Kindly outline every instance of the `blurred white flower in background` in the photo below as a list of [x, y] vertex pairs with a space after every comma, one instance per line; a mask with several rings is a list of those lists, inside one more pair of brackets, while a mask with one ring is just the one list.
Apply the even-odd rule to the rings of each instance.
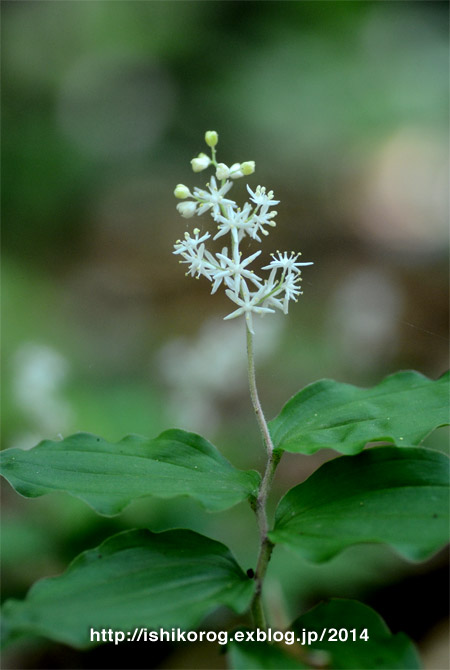
[[62, 389], [69, 372], [69, 363], [63, 355], [51, 347], [33, 342], [29, 342], [20, 346], [13, 357], [12, 364], [12, 387], [13, 401], [19, 409], [27, 422], [31, 430], [17, 435], [13, 439], [13, 446], [23, 448], [30, 448], [43, 438], [55, 439], [69, 430], [73, 422], [73, 410], [62, 394]]
[[[220, 403], [245, 390], [248, 385], [245, 347], [243, 347], [244, 327], [240, 321], [232, 321], [225, 325], [221, 319], [214, 318], [207, 321], [192, 340], [186, 337], [176, 338], [164, 346], [157, 355], [157, 364], [162, 378], [169, 388], [168, 397], [168, 413], [179, 428], [200, 432], [213, 432], [219, 425], [221, 420]], [[275, 318], [270, 320], [260, 319], [258, 323], [258, 338], [255, 353], [257, 363], [269, 358], [272, 353], [278, 349], [284, 326], [282, 318]]]

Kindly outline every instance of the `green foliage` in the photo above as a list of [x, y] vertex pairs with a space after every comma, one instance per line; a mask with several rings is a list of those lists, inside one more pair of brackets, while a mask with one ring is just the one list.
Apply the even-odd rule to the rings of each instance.
[[[258, 582], [247, 577], [224, 545], [192, 531], [174, 530], [156, 534], [145, 529], [122, 532], [76, 558], [63, 575], [36, 583], [23, 601], [8, 600], [4, 607], [4, 637], [8, 641], [24, 634], [39, 635], [79, 647], [89, 646], [89, 628], [131, 631], [136, 627], [193, 629], [210, 610], [225, 604], [239, 613], [248, 610]], [[357, 543], [388, 543], [409, 560], [425, 559], [446, 541], [448, 530], [448, 458], [439, 452], [419, 448], [388, 446], [371, 448], [353, 456], [341, 456], [322, 465], [309, 479], [290, 490], [279, 503], [274, 528], [268, 535], [273, 543], [287, 545], [309, 561], [322, 562]], [[35, 497], [53, 491], [64, 491], [89, 503], [99, 514], [117, 514], [133, 499], [151, 495], [163, 498], [190, 496], [211, 511], [223, 510], [247, 498], [254, 507], [261, 475], [235, 469], [209, 442], [195, 434], [170, 429], [154, 440], [132, 435], [115, 444], [83, 432], [58, 442], [45, 441], [28, 451], [9, 449], [0, 454], [4, 475], [21, 495]], [[416, 373], [398, 373], [369, 391], [325, 380], [309, 386], [294, 397], [270, 425], [276, 448], [312, 452], [325, 445], [344, 452], [360, 451], [368, 440], [388, 439], [397, 444], [419, 443], [433, 428], [444, 423], [444, 376], [435, 383]], [[316, 665], [314, 654], [320, 653], [330, 669], [418, 669], [418, 658], [410, 641], [402, 634], [392, 636], [382, 620], [371, 609], [354, 601], [329, 601], [296, 620], [290, 628], [301, 642], [303, 630], [329, 630], [322, 642], [309, 640], [309, 646], [295, 644], [290, 650], [262, 642], [230, 643], [230, 657], [234, 669], [307, 668]], [[332, 628], [349, 631], [367, 628], [369, 639], [327, 641]]]
[[[215, 606], [227, 605], [239, 613], [249, 608], [257, 583], [245, 575], [224, 545], [192, 531], [177, 530], [154, 534], [146, 529], [121, 532], [76, 558], [62, 576], [37, 582], [23, 601], [9, 600], [4, 607], [4, 637], [8, 641], [24, 634], [40, 635], [78, 647], [89, 646], [89, 628], [131, 631], [136, 627], [193, 629]], [[358, 542], [388, 543], [406, 558], [419, 560], [428, 557], [446, 541], [448, 529], [448, 458], [439, 452], [419, 448], [376, 447], [353, 456], [343, 456], [325, 463], [306, 481], [290, 490], [279, 503], [274, 530], [269, 533], [271, 542], [285, 544], [310, 560], [321, 563]], [[189, 495], [209, 510], [223, 510], [247, 498], [254, 506], [260, 481], [259, 473], [236, 470], [209, 442], [194, 434], [171, 429], [154, 440], [132, 435], [115, 444], [83, 432], [58, 442], [44, 441], [29, 451], [10, 449], [2, 452], [3, 473], [20, 494], [31, 498], [53, 491], [64, 491], [89, 503], [99, 514], [117, 514], [133, 499], [151, 495], [166, 498]], [[444, 377], [435, 382], [410, 372], [390, 376], [373, 389], [365, 390], [326, 380], [305, 388], [290, 401], [270, 426], [276, 448], [309, 453], [325, 446], [349, 453], [360, 451], [368, 441], [386, 439], [398, 444], [419, 443], [434, 427], [445, 424]], [[420, 666], [412, 643], [403, 634], [392, 636], [383, 621], [371, 609], [354, 601], [329, 601], [297, 619], [291, 627], [298, 639], [290, 651], [262, 642], [230, 643], [230, 655], [233, 669], [307, 668], [315, 665], [314, 654], [320, 653], [330, 669], [415, 669]], [[328, 629], [322, 641], [302, 640], [303, 630], [318, 631]], [[350, 636], [349, 640], [328, 640], [334, 627]], [[351, 637], [366, 628], [370, 640]]]
[[[310, 646], [310, 650], [327, 652], [329, 663], [328, 667], [334, 670], [418, 670], [421, 666], [415, 648], [407, 636], [401, 633], [392, 635], [382, 618], [369, 607], [356, 601], [333, 599], [317, 606], [297, 619], [291, 627], [300, 635], [303, 630], [321, 632], [327, 628], [327, 633], [322, 641], [313, 642]], [[350, 634], [347, 641], [340, 641], [338, 635], [334, 641], [328, 641], [331, 629], [356, 631], [356, 640], [351, 639]], [[367, 629], [368, 637], [367, 641], [358, 637], [364, 629]]]
[[387, 542], [406, 558], [417, 560], [425, 559], [442, 546], [448, 538], [448, 457], [438, 452], [415, 448], [380, 447], [367, 450], [355, 457], [341, 457], [325, 463], [306, 481], [290, 490], [280, 501], [276, 514], [275, 529], [268, 535], [273, 542], [286, 544], [310, 560], [319, 562], [329, 559], [349, 546], [363, 542]]
[[178, 430], [168, 430], [154, 440], [138, 436], [128, 436], [115, 445], [93, 435], [82, 433], [76, 434], [61, 441], [44, 441], [31, 450], [7, 449], [0, 454], [2, 473], [19, 493], [27, 497], [36, 497], [50, 492], [61, 491], [67, 492], [85, 501], [101, 514], [110, 515], [117, 514], [133, 499], [149, 495], [165, 498], [188, 495], [197, 500], [210, 511], [218, 511], [228, 508], [256, 494], [260, 479], [259, 474], [254, 471], [243, 472], [233, 467], [209, 442], [197, 435]]
[[[263, 642], [231, 643], [230, 654], [233, 670], [276, 670], [281, 668], [291, 670], [315, 667], [320, 663], [320, 667], [325, 667], [331, 670], [419, 670], [421, 666], [417, 653], [411, 641], [402, 633], [392, 635], [382, 618], [368, 606], [353, 600], [333, 599], [317, 606], [297, 619], [288, 629], [296, 634], [296, 644], [282, 648]], [[317, 633], [318, 640], [304, 643], [304, 631]], [[324, 630], [323, 638], [320, 642], [320, 636]]]
[[448, 391], [449, 373], [434, 381], [414, 371], [404, 371], [388, 376], [378, 385], [368, 390], [330, 380], [322, 380], [309, 385], [293, 397], [284, 407], [278, 416], [268, 424], [276, 448], [296, 453], [311, 454], [322, 448], [330, 448], [344, 454], [355, 454], [361, 451], [368, 442], [387, 441], [399, 446], [418, 446], [428, 434], [438, 427], [448, 425]]
[[231, 643], [229, 644], [230, 667], [234, 670], [281, 670], [307, 670], [311, 666], [306, 665], [293, 655], [291, 656], [280, 647], [266, 642], [250, 642]]
[[78, 647], [89, 646], [89, 628], [131, 631], [136, 627], [161, 628], [179, 627], [188, 630], [194, 628], [206, 614], [219, 605], [225, 605], [241, 613], [249, 606], [255, 584], [244, 574], [227, 548], [222, 544], [192, 531], [178, 530], [156, 533], [141, 529], [122, 532], [108, 539], [97, 548], [84, 552], [74, 560], [62, 576], [38, 581], [23, 601], [10, 600], [5, 603], [3, 630], [7, 640], [21, 633], [40, 635]]

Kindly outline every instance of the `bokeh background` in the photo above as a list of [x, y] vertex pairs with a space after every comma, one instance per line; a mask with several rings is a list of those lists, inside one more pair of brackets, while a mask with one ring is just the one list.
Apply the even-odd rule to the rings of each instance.
[[[84, 430], [115, 440], [130, 432], [153, 436], [172, 426], [203, 433], [241, 468], [262, 467], [263, 461], [246, 385], [243, 323], [221, 319], [231, 310], [226, 298], [210, 295], [208, 282], [188, 280], [171, 249], [187, 225], [176, 213], [173, 189], [176, 183], [204, 186], [204, 174], [193, 175], [188, 161], [202, 149], [205, 129], [219, 131], [219, 161], [256, 160], [257, 170], [248, 183], [267, 185], [280, 200], [278, 224], [264, 244], [264, 253], [291, 248], [316, 264], [304, 270], [304, 294], [288, 315], [256, 322], [257, 377], [267, 417], [274, 417], [291, 393], [323, 376], [368, 387], [395, 370], [413, 368], [435, 379], [448, 367], [447, 305], [448, 139], [448, 7], [446, 2], [344, 2], [40, 1], [2, 2], [3, 158], [3, 446], [29, 448], [41, 440]], [[3, 597], [22, 597], [37, 578], [60, 573], [74, 556], [118, 530], [141, 525], [154, 529], [187, 526], [227, 543], [245, 569], [254, 565], [257, 533], [251, 512], [243, 505], [220, 515], [207, 515], [193, 502], [140, 500], [115, 519], [100, 519], [82, 502], [57, 494], [30, 501], [20, 498], [3, 485]], [[385, 547], [354, 547], [327, 564], [313, 567], [281, 548], [274, 554], [266, 588], [278, 628], [326, 596], [357, 597], [378, 609], [393, 631], [404, 630], [418, 643], [428, 670], [446, 668], [447, 567], [444, 553], [421, 565], [407, 564]], [[84, 653], [41, 640], [20, 643], [6, 653], [7, 668], [223, 668], [226, 662], [212, 645], [103, 647]], [[333, 453], [323, 452], [314, 457], [286, 456], [277, 476], [275, 495], [302, 480]], [[237, 620], [224, 610], [211, 616], [204, 626], [234, 626]], [[447, 433], [441, 428], [426, 443], [431, 448], [446, 449]], [[243, 184], [236, 183], [234, 192], [244, 197]]]

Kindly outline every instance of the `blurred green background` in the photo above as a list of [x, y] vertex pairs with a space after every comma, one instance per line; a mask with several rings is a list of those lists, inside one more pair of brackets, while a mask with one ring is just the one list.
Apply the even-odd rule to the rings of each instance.
[[[277, 226], [264, 243], [264, 253], [293, 248], [315, 264], [304, 271], [303, 296], [288, 316], [256, 322], [257, 377], [267, 417], [272, 418], [290, 395], [321, 376], [369, 386], [396, 369], [414, 368], [434, 378], [448, 367], [447, 223], [448, 219], [448, 5], [443, 2], [358, 2], [84, 1], [46, 2], [2, 2], [3, 158], [3, 446], [29, 448], [41, 440], [84, 430], [115, 440], [130, 432], [153, 436], [172, 426], [202, 433], [242, 469], [264, 465], [246, 386], [243, 323], [221, 321], [230, 310], [226, 297], [210, 296], [208, 282], [187, 280], [171, 249], [185, 229], [172, 194], [176, 183], [203, 186], [207, 177], [191, 173], [189, 159], [204, 149], [203, 134], [208, 128], [219, 131], [218, 157], [224, 163], [255, 159], [256, 171], [248, 183], [266, 185], [279, 200]], [[218, 516], [207, 515], [192, 502], [141, 500], [115, 519], [100, 519], [80, 501], [56, 495], [28, 502], [3, 485], [3, 597], [22, 597], [36, 578], [59, 573], [75, 555], [120, 529], [142, 524], [153, 529], [187, 526], [227, 543], [245, 569], [255, 564], [256, 528], [250, 511], [243, 505]], [[420, 644], [428, 669], [441, 668], [447, 595], [445, 555], [420, 566], [406, 564], [383, 547], [358, 547], [317, 568], [279, 548], [270, 567], [267, 592], [279, 627], [324, 596], [358, 597], [377, 607], [394, 631], [402, 628]], [[212, 646], [100, 648], [85, 654], [43, 641], [19, 644], [7, 653], [8, 668], [223, 668], [226, 662]], [[274, 487], [278, 495], [304, 478], [332, 453], [305, 458], [286, 455]], [[447, 433], [441, 429], [427, 441], [431, 448], [446, 449]], [[205, 624], [211, 627], [237, 623], [222, 611]], [[245, 197], [242, 183], [232, 191]]]

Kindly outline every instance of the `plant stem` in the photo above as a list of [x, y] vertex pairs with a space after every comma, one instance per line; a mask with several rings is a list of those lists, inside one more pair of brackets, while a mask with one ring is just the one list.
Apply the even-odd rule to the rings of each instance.
[[274, 449], [270, 434], [268, 428], [259, 399], [256, 385], [254, 359], [253, 346], [253, 336], [246, 324], [247, 340], [247, 351], [248, 373], [250, 392], [252, 402], [258, 423], [267, 452], [269, 460]]
[[268, 526], [266, 506], [268, 495], [277, 466], [281, 457], [281, 453], [274, 450], [273, 444], [259, 399], [256, 385], [252, 334], [246, 325], [247, 340], [248, 377], [251, 397], [256, 417], [268, 455], [266, 466], [257, 497], [255, 508], [260, 534], [260, 547], [255, 576], [256, 588], [251, 607], [254, 626], [264, 630], [266, 626], [264, 611], [262, 603], [262, 588], [265, 575], [274, 544], [268, 539]]

